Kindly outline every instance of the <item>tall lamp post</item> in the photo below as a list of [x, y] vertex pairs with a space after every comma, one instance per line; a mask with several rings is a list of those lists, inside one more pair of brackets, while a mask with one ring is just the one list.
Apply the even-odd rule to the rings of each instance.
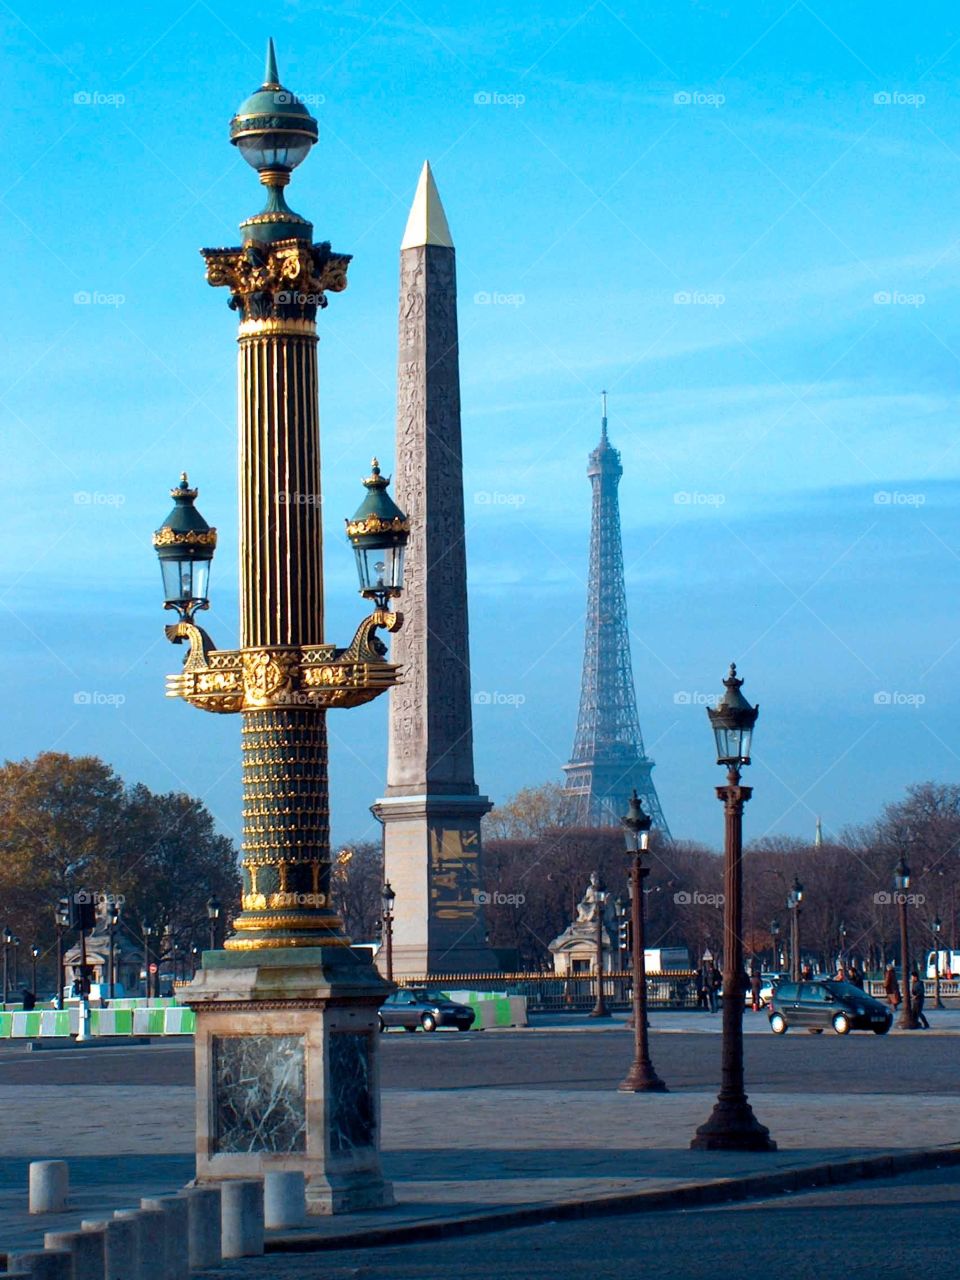
[[65, 967], [64, 948], [64, 934], [70, 923], [69, 899], [61, 898], [54, 910], [56, 931], [57, 967], [57, 991], [55, 1003], [57, 1009], [62, 1010], [64, 1006]]
[[38, 959], [41, 953], [41, 949], [37, 944], [33, 944], [30, 950], [32, 965], [32, 992], [35, 996], [37, 992], [37, 965]]
[[3, 933], [3, 1001], [4, 1005], [7, 1003], [10, 991], [9, 976], [9, 954], [13, 939], [12, 931], [7, 926]]
[[12, 940], [13, 948], [13, 974], [12, 989], [15, 990], [19, 987], [19, 949], [21, 941], [19, 937], [15, 935]]
[[629, 885], [631, 902], [633, 942], [632, 949], [634, 1058], [628, 1073], [617, 1089], [623, 1092], [667, 1091], [665, 1083], [656, 1073], [650, 1057], [647, 1018], [647, 991], [645, 961], [644, 892], [644, 880], [650, 872], [641, 859], [648, 848], [651, 817], [644, 812], [635, 788], [629, 802], [628, 813], [620, 820], [624, 828], [627, 848], [632, 857]]
[[770, 932], [772, 944], [772, 972], [779, 973], [781, 965], [781, 960], [779, 948], [779, 939], [781, 928], [780, 923], [778, 919], [773, 919], [770, 925]]
[[608, 1018], [610, 1014], [605, 1001], [604, 988], [604, 954], [603, 939], [605, 908], [609, 895], [598, 875], [594, 900], [596, 912], [595, 955], [596, 987], [596, 1001], [588, 1016], [592, 1018]]
[[795, 876], [793, 885], [787, 896], [786, 903], [790, 918], [791, 940], [791, 979], [795, 982], [799, 982], [801, 973], [800, 952], [800, 914], [804, 891], [799, 879]]
[[388, 982], [393, 982], [393, 929], [394, 907], [396, 895], [389, 881], [386, 881], [383, 886], [381, 903], [382, 907], [383, 939], [385, 962], [385, 977]]
[[919, 1029], [911, 989], [907, 908], [907, 896], [911, 881], [910, 869], [902, 853], [894, 870], [895, 895], [899, 910], [901, 957], [901, 975], [902, 998], [901, 1013], [897, 1026], [906, 1030]]
[[935, 996], [934, 1007], [939, 1010], [945, 1009], [941, 999], [940, 976], [940, 937], [942, 929], [942, 922], [939, 916], [935, 916], [930, 926], [935, 946], [934, 954], [935, 958]]
[[114, 999], [116, 976], [115, 951], [115, 936], [120, 917], [121, 906], [119, 902], [110, 902], [107, 915], [108, 929], [108, 945], [109, 949], [108, 962], [108, 983], [109, 999]]
[[151, 989], [152, 985], [150, 972], [151, 956], [150, 938], [153, 932], [152, 926], [144, 923], [143, 930], [144, 958], [145, 990], [146, 997], [149, 1001], [152, 993]]
[[743, 806], [752, 796], [752, 788], [741, 785], [741, 766], [749, 764], [752, 735], [759, 708], [750, 705], [741, 693], [742, 679], [738, 678], [733, 663], [724, 682], [725, 692], [717, 708], [706, 708], [716, 741], [717, 764], [727, 767], [726, 785], [716, 788], [717, 797], [723, 802], [725, 819], [722, 1066], [720, 1091], [711, 1117], [699, 1127], [690, 1147], [703, 1150], [770, 1151], [777, 1149], [766, 1128], [757, 1121], [744, 1089], [743, 1029], [744, 999], [743, 969], [742, 830]]
[[624, 902], [622, 897], [618, 895], [614, 903], [614, 911], [617, 923], [617, 969], [621, 977], [617, 987], [617, 996], [620, 1000], [623, 994], [622, 981], [628, 937], [628, 922], [630, 918], [630, 909]]
[[217, 950], [219, 921], [222, 908], [219, 899], [215, 896], [211, 896], [207, 901], [206, 906], [208, 926], [209, 950]]
[[845, 923], [841, 921], [838, 932], [839, 934], [840, 954], [839, 961], [840, 966], [844, 966], [846, 961], [846, 943], [848, 932]]
[[[376, 1015], [387, 989], [369, 957], [353, 950], [332, 903], [327, 713], [368, 703], [399, 682], [381, 633], [399, 630], [404, 552], [411, 524], [390, 497], [376, 459], [364, 481], [365, 498], [345, 529], [359, 572], [361, 596], [373, 603], [346, 648], [336, 647], [325, 635], [317, 318], [333, 295], [345, 290], [350, 257], [315, 239], [313, 224], [286, 204], [285, 189], [318, 138], [318, 125], [301, 99], [281, 85], [272, 40], [261, 85], [242, 103], [230, 122], [230, 141], [259, 176], [266, 204], [240, 224], [240, 246], [202, 249], [208, 284], [224, 288], [238, 324], [240, 626], [237, 646], [221, 650], [195, 620], [209, 604], [207, 583], [217, 536], [193, 505], [197, 494], [184, 475], [172, 493], [175, 507], [153, 537], [163, 573], [165, 604], [179, 615], [165, 634], [189, 649], [182, 671], [168, 678], [167, 693], [209, 713], [240, 715], [243, 797], [240, 910], [220, 948], [210, 950], [184, 999], [196, 1011], [197, 1181], [221, 1178], [226, 1140], [231, 1176], [263, 1176], [284, 1141], [284, 1168], [304, 1171], [311, 1213], [377, 1208], [390, 1198], [380, 1163]], [[224, 1054], [264, 1083], [290, 1062], [287, 1117], [275, 1132], [243, 1115], [236, 1135], [222, 1139], [219, 1116], [236, 1110], [234, 1072], [216, 1067]], [[280, 1101], [265, 1096], [257, 1104], [273, 1116]]]

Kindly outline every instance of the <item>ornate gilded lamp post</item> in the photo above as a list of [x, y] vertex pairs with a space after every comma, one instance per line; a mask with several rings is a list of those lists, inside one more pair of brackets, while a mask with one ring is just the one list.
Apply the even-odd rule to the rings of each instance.
[[918, 1029], [918, 1023], [911, 988], [907, 907], [907, 897], [911, 881], [911, 871], [902, 854], [894, 870], [895, 899], [898, 905], [899, 914], [901, 952], [901, 981], [902, 993], [901, 1014], [897, 1024], [899, 1028], [907, 1030]]
[[271, 41], [263, 86], [244, 102], [230, 123], [231, 140], [259, 175], [268, 195], [263, 210], [241, 223], [241, 247], [203, 250], [209, 284], [226, 287], [239, 327], [240, 647], [220, 651], [193, 618], [206, 604], [208, 566], [216, 536], [192, 505], [197, 494], [183, 480], [170, 517], [154, 537], [162, 561], [167, 605], [181, 615], [166, 631], [172, 641], [189, 645], [182, 673], [168, 679], [168, 694], [205, 711], [242, 714], [243, 817], [241, 910], [220, 950], [211, 948], [184, 998], [197, 1012], [197, 1180], [258, 1176], [274, 1168], [304, 1170], [311, 1213], [379, 1207], [392, 1199], [380, 1168], [377, 1009], [389, 989], [366, 956], [353, 951], [331, 904], [326, 711], [368, 702], [396, 684], [398, 674], [377, 631], [399, 629], [402, 616], [391, 608], [402, 587], [403, 548], [410, 525], [386, 493], [387, 482], [375, 463], [363, 504], [347, 528], [360, 571], [362, 594], [375, 604], [346, 649], [324, 641], [316, 314], [331, 293], [344, 290], [350, 257], [313, 240], [313, 225], [287, 206], [283, 189], [318, 137], [317, 123], [296, 96], [281, 86]]
[[722, 1067], [721, 1088], [711, 1118], [698, 1129], [690, 1147], [697, 1149], [749, 1151], [771, 1151], [777, 1149], [767, 1129], [756, 1120], [745, 1093], [742, 1020], [744, 1015], [742, 899], [742, 809], [752, 794], [752, 788], [741, 785], [741, 766], [749, 764], [752, 732], [758, 716], [758, 707], [751, 706], [741, 694], [742, 679], [737, 677], [735, 665], [731, 664], [723, 698], [716, 708], [707, 708], [715, 738], [718, 764], [727, 766], [727, 784], [717, 788], [717, 797], [723, 802], [725, 815]]
[[643, 811], [636, 789], [633, 789], [627, 815], [621, 819], [625, 832], [628, 851], [633, 854], [630, 875], [630, 894], [632, 910], [633, 954], [633, 1007], [634, 1059], [628, 1074], [618, 1087], [622, 1092], [666, 1091], [666, 1086], [656, 1073], [649, 1054], [645, 957], [644, 900], [644, 880], [650, 870], [642, 864], [643, 853], [647, 851], [652, 818]]

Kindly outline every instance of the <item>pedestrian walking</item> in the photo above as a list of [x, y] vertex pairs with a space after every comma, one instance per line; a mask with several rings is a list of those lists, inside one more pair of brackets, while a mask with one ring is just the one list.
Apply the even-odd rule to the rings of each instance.
[[851, 963], [847, 971], [847, 982], [861, 990], [864, 990], [864, 979], [863, 975], [857, 968], [856, 963]]
[[719, 994], [722, 984], [722, 977], [720, 972], [711, 962], [710, 966], [709, 985], [709, 1008], [711, 1013], [718, 1012]]
[[899, 1006], [901, 998], [901, 992], [894, 965], [891, 961], [887, 966], [884, 978], [884, 988], [887, 1001], [894, 1010]]
[[760, 971], [754, 966], [750, 975], [750, 987], [752, 1008], [754, 1012], [759, 1012], [762, 1005], [761, 995], [762, 983], [762, 979]]
[[928, 1030], [930, 1025], [923, 1011], [925, 1000], [925, 988], [917, 970], [912, 970], [911, 993], [914, 1014], [920, 1027]]
[[812, 967], [809, 962], [803, 964], [800, 976], [802, 981], [809, 981], [813, 979], [813, 972]]

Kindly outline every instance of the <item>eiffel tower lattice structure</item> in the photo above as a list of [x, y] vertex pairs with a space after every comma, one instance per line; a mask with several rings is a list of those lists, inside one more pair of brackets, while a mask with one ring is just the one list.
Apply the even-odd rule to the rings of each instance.
[[629, 643], [618, 491], [623, 471], [620, 453], [608, 440], [606, 395], [603, 391], [601, 442], [590, 455], [587, 471], [592, 487], [592, 514], [585, 647], [578, 723], [572, 757], [564, 769], [564, 790], [570, 801], [573, 820], [583, 826], [619, 825], [634, 787], [655, 827], [668, 841], [671, 837], [652, 779], [653, 760], [646, 755], [639, 722]]

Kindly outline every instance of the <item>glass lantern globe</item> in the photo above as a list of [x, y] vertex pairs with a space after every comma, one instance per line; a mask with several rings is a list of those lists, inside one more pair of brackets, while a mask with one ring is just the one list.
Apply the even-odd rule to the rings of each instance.
[[403, 587], [404, 552], [409, 536], [410, 522], [386, 491], [390, 480], [382, 476], [378, 460], [373, 458], [370, 476], [363, 480], [367, 495], [353, 517], [346, 522], [347, 536], [354, 549], [361, 595], [375, 600], [379, 608], [385, 608], [389, 599], [400, 595]]
[[199, 490], [190, 487], [185, 471], [178, 486], [171, 490], [175, 505], [162, 526], [153, 534], [153, 542], [161, 567], [166, 608], [176, 609], [184, 620], [190, 620], [195, 611], [209, 607], [209, 575], [217, 538], [216, 529], [209, 526], [194, 505]]
[[740, 692], [743, 680], [737, 677], [735, 664], [731, 664], [728, 677], [724, 681], [725, 692], [716, 709], [708, 707], [707, 711], [715, 737], [718, 764], [736, 767], [742, 764], [749, 764], [753, 729], [759, 714], [759, 708], [751, 706]]

